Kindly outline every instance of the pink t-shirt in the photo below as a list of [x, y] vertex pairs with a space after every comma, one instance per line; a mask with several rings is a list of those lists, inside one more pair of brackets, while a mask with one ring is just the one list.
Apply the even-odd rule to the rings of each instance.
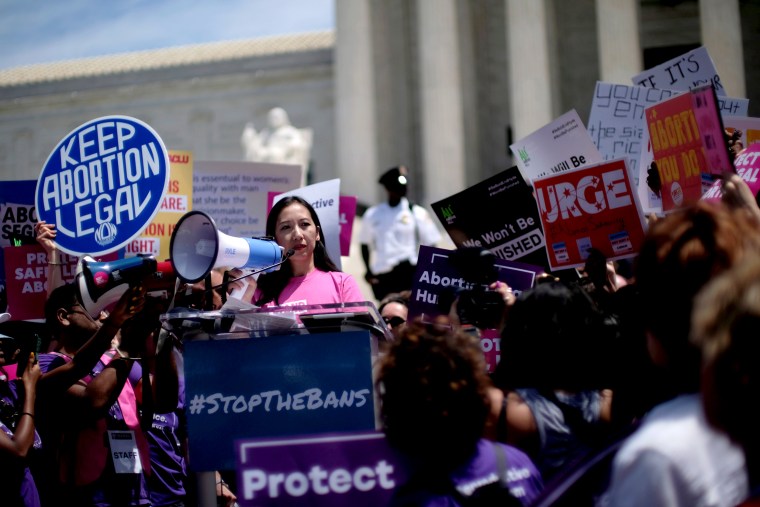
[[[324, 272], [317, 269], [304, 276], [292, 277], [281, 293], [279, 298], [280, 306], [358, 302], [366, 300], [361, 291], [355, 279], [349, 274], [341, 272]], [[257, 301], [263, 293], [257, 288], [253, 296], [253, 302]], [[266, 307], [278, 306], [273, 300], [261, 306]]]

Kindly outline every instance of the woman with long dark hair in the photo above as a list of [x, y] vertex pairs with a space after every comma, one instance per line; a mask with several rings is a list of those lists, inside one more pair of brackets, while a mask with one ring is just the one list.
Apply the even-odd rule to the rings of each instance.
[[349, 274], [342, 272], [329, 257], [318, 215], [310, 204], [299, 196], [288, 196], [277, 202], [268, 215], [266, 226], [266, 234], [271, 237], [288, 252], [291, 248], [294, 252], [278, 271], [263, 274], [259, 277], [253, 297], [253, 303], [259, 306], [274, 306], [308, 304], [321, 304], [362, 301], [366, 299], [363, 295], [355, 279]]

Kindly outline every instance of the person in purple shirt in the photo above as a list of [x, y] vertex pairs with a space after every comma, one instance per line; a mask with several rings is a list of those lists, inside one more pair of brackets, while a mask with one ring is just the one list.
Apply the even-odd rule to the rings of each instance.
[[39, 382], [37, 401], [37, 424], [43, 443], [42, 450], [33, 458], [32, 471], [39, 488], [42, 505], [53, 505], [61, 500], [62, 488], [59, 479], [59, 442], [72, 408], [69, 390], [81, 391], [83, 387], [77, 384], [80, 379], [91, 373], [98, 363], [101, 355], [111, 347], [111, 341], [126, 320], [136, 313], [142, 310], [144, 291], [143, 287], [135, 287], [126, 292], [106, 319], [101, 322], [89, 315], [79, 303], [74, 286], [66, 283], [52, 291], [45, 306], [46, 324], [53, 340], [58, 345], [55, 351], [38, 355], [39, 365], [43, 375]]
[[447, 321], [438, 321], [434, 324], [414, 323], [407, 327], [382, 360], [378, 379], [383, 427], [389, 443], [407, 458], [411, 473], [410, 480], [395, 491], [392, 505], [434, 507], [490, 504], [507, 505], [528, 505], [540, 492], [543, 486], [540, 474], [527, 455], [513, 447], [482, 438], [489, 410], [487, 389], [490, 385], [482, 352], [476, 338], [459, 330], [452, 330]]
[[[184, 376], [178, 375], [178, 395], [175, 410], [167, 410], [166, 406], [161, 413], [157, 412], [152, 413], [152, 422], [145, 434], [148, 442], [150, 458], [151, 474], [147, 477], [151, 507], [184, 507], [187, 503], [187, 487], [188, 475], [187, 471], [184, 412]], [[137, 389], [143, 377], [143, 371], [140, 363], [134, 363], [128, 381]], [[175, 348], [172, 352], [179, 370], [181, 370], [182, 354]]]
[[[28, 466], [28, 457], [34, 448], [39, 448], [41, 443], [35, 428], [35, 410], [36, 386], [41, 373], [33, 353], [27, 358], [21, 358], [20, 361], [27, 361], [23, 374], [19, 379], [9, 379], [6, 370], [2, 367], [12, 359], [12, 354], [19, 351], [0, 346], [0, 504], [9, 507], [39, 507], [40, 503], [37, 488]], [[2, 339], [0, 343], [7, 344], [16, 341]], [[10, 338], [1, 334], [1, 338]]]

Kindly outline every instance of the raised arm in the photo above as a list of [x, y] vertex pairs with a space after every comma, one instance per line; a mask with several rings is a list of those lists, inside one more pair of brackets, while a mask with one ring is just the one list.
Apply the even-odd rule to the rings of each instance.
[[23, 406], [20, 411], [13, 437], [8, 436], [5, 432], [0, 431], [0, 456], [10, 457], [12, 459], [24, 460], [33, 444], [35, 428], [34, 421], [36, 393], [36, 385], [41, 374], [39, 366], [36, 362], [34, 353], [30, 353], [27, 366], [22, 377], [25, 393]]

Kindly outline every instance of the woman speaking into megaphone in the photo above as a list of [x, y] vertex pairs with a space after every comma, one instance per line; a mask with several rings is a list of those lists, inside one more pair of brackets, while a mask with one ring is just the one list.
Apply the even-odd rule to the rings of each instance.
[[251, 301], [255, 304], [263, 307], [356, 302], [365, 300], [355, 279], [349, 274], [342, 272], [329, 257], [318, 215], [310, 204], [299, 196], [288, 196], [277, 202], [272, 208], [268, 216], [266, 226], [266, 235], [272, 237], [286, 252], [289, 257], [280, 270], [260, 275]]

